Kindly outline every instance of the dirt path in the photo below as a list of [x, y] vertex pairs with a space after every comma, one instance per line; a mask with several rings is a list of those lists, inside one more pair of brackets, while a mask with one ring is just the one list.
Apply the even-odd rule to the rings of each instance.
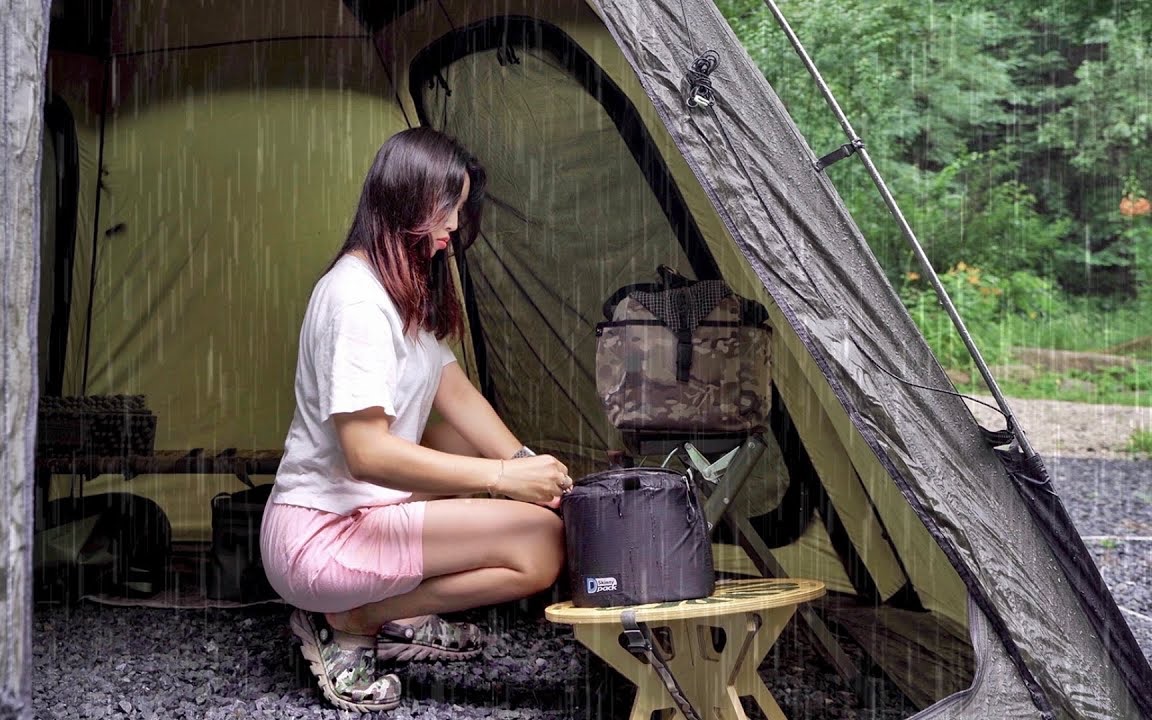
[[[1136, 430], [1152, 431], [1152, 408], [1115, 405], [1096, 405], [1050, 400], [1037, 400], [1008, 398], [1008, 405], [1019, 421], [1031, 443], [1042, 456], [1055, 456], [1118, 459], [1133, 459], [1140, 457], [1125, 450]], [[976, 403], [968, 402], [978, 420], [989, 428], [1001, 428], [1005, 425], [999, 413]], [[991, 396], [977, 396], [980, 400], [996, 405]]]

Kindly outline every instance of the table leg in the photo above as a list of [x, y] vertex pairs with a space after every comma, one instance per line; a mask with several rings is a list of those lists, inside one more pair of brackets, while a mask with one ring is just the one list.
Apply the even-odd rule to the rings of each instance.
[[[758, 675], [757, 669], [793, 614], [795, 606], [787, 606], [764, 611], [675, 621], [656, 621], [649, 623], [650, 628], [668, 627], [672, 653], [665, 653], [669, 669], [687, 699], [704, 720], [748, 720], [740, 701], [741, 696], [751, 696], [770, 720], [786, 720], [785, 716]], [[629, 720], [649, 720], [653, 712], [674, 708], [675, 704], [654, 669], [638, 659], [620, 645], [621, 625], [605, 624], [574, 625], [575, 638], [637, 686], [637, 693]], [[712, 643], [712, 627], [723, 630], [726, 640], [721, 650], [717, 651]], [[757, 614], [761, 619], [758, 625], [755, 621]]]
[[606, 623], [602, 624], [580, 624], [573, 626], [574, 637], [638, 688], [629, 720], [650, 720], [652, 713], [675, 706], [658, 675], [646, 664], [640, 661], [618, 643], [624, 628], [618, 624]]
[[766, 655], [794, 614], [795, 606], [788, 606], [766, 610], [759, 613], [762, 625], [748, 651], [744, 660], [735, 670], [729, 690], [737, 697], [744, 696], [751, 696], [769, 720], [787, 720], [785, 715], [758, 674], [758, 669]]

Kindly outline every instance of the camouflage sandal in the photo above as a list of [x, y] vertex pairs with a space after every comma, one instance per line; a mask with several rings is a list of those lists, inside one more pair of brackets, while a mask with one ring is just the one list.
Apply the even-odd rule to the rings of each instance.
[[369, 638], [366, 645], [359, 647], [344, 647], [336, 642], [336, 633], [328, 624], [323, 614], [307, 612], [297, 609], [291, 615], [290, 623], [292, 631], [301, 641], [301, 652], [309, 664], [323, 694], [336, 708], [356, 712], [370, 712], [391, 710], [401, 703], [401, 685], [396, 675], [379, 673], [375, 649]]
[[390, 622], [381, 626], [378, 632], [376, 656], [379, 661], [400, 663], [413, 661], [462, 660], [474, 658], [481, 653], [482, 631], [475, 625], [467, 623], [450, 623], [435, 615], [431, 615], [420, 625], [407, 625]]

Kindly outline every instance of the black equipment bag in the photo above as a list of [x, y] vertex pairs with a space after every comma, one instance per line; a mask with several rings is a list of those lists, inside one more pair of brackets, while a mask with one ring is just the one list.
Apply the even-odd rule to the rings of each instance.
[[129, 493], [105, 493], [81, 497], [65, 497], [50, 501], [44, 511], [44, 525], [35, 532], [33, 571], [36, 599], [50, 602], [69, 602], [90, 595], [106, 595], [137, 598], [150, 597], [164, 588], [171, 558], [171, 525], [164, 511], [152, 500]]
[[701, 598], [712, 594], [715, 583], [711, 546], [702, 509], [688, 476], [667, 468], [617, 468], [585, 476], [562, 498], [561, 509], [565, 527], [569, 577], [575, 607], [606, 607]]
[[273, 486], [269, 483], [234, 493], [220, 493], [213, 498], [211, 505], [212, 541], [205, 585], [205, 596], [211, 599], [241, 602], [252, 602], [274, 599], [278, 597], [267, 581], [260, 552], [260, 532], [263, 515]]

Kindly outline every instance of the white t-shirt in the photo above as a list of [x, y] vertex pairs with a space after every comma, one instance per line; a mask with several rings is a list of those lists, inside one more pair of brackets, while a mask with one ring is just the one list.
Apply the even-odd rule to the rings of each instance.
[[444, 365], [456, 360], [448, 346], [423, 329], [414, 336], [403, 334], [403, 322], [392, 301], [370, 266], [354, 256], [345, 255], [319, 280], [311, 296], [301, 328], [295, 384], [296, 407], [270, 501], [347, 514], [360, 507], [400, 503], [410, 497], [410, 493], [355, 479], [349, 471], [330, 415], [379, 406], [389, 415], [391, 434], [418, 443], [428, 419]]

